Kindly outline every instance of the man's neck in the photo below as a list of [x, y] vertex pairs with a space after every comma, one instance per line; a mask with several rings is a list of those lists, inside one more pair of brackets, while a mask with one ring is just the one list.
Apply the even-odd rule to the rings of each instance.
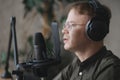
[[81, 50], [81, 49], [75, 52], [76, 55], [82, 63], [84, 61], [87, 59], [98, 52], [103, 46], [103, 42], [98, 43], [90, 44], [83, 49], [85, 50]]

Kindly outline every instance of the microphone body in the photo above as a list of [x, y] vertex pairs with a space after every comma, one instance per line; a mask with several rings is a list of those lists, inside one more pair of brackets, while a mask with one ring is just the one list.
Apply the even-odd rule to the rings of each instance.
[[42, 61], [47, 59], [47, 57], [46, 46], [44, 38], [42, 34], [43, 33], [38, 32], [34, 34], [36, 35], [33, 36], [33, 40], [34, 52], [35, 53], [34, 58], [35, 61]]
[[33, 40], [34, 52], [34, 59], [32, 63], [32, 66], [33, 72], [36, 76], [43, 77], [47, 76], [47, 68], [48, 70], [47, 66], [49, 65], [49, 61], [47, 57], [46, 46], [44, 38], [42, 34], [43, 33], [38, 32], [34, 34], [36, 35], [33, 36]]

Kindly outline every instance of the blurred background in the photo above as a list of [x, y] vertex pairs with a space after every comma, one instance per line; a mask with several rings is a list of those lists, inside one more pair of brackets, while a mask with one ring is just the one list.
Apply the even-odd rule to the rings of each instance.
[[[42, 35], [43, 33], [45, 39], [48, 40], [51, 35], [51, 22], [55, 20], [59, 23], [59, 28], [61, 47], [61, 54], [62, 60], [61, 64], [57, 65], [53, 67], [49, 70], [49, 76], [48, 74], [49, 80], [51, 79], [59, 73], [66, 65], [70, 63], [73, 57], [73, 54], [71, 54], [63, 49], [62, 36], [61, 34], [62, 24], [63, 23], [65, 19], [65, 15], [64, 10], [67, 5], [74, 1], [78, 1], [76, 0], [0, 0], [0, 73], [3, 71], [5, 63], [8, 46], [9, 37], [10, 31], [10, 18], [13, 16], [17, 17], [16, 18], [16, 32], [18, 48], [19, 58], [20, 62], [22, 62], [26, 61], [27, 55], [31, 52], [33, 44], [32, 41], [32, 37], [35, 32], [42, 32]], [[120, 0], [98, 0], [102, 3], [106, 5], [111, 9], [112, 15], [110, 26], [110, 32], [105, 39], [105, 45], [106, 45], [108, 49], [112, 50], [114, 54], [120, 57], [120, 31], [119, 33], [120, 27], [119, 28], [120, 22], [120, 15], [119, 17], [120, 9]], [[11, 49], [10, 60], [10, 71], [14, 68], [13, 53], [13, 48]], [[50, 47], [52, 46], [47, 46]], [[52, 71], [52, 75], [51, 73]]]

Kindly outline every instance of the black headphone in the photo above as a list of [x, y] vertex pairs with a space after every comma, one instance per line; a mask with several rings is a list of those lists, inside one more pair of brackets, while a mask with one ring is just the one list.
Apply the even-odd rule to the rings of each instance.
[[90, 5], [94, 10], [95, 14], [95, 16], [87, 23], [86, 27], [86, 31], [87, 35], [91, 40], [96, 41], [100, 41], [104, 39], [104, 38], [107, 34], [108, 32], [109, 34], [109, 22], [110, 18], [108, 12], [104, 9], [106, 8], [102, 8], [104, 7], [96, 0], [90, 0], [88, 1]]

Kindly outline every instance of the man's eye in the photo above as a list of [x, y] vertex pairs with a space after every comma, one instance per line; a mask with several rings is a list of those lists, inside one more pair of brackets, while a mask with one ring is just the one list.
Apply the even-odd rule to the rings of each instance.
[[71, 24], [72, 27], [76, 26], [76, 24]]

